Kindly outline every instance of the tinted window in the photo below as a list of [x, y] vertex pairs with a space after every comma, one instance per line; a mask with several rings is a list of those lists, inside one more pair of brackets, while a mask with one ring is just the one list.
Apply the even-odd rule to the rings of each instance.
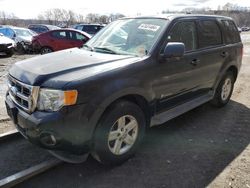
[[84, 31], [88, 33], [93, 34], [97, 33], [102, 27], [103, 26], [93, 25], [84, 25], [82, 29], [82, 31]]
[[239, 33], [237, 28], [233, 22], [234, 21], [225, 20], [223, 21], [222, 22], [225, 32], [224, 37], [225, 35], [225, 40], [226, 44], [231, 44], [240, 42], [240, 38]]
[[82, 40], [80, 41], [86, 40], [86, 37], [83, 35], [76, 32], [71, 31], [70, 33], [69, 31], [69, 39], [74, 40]]
[[54, 31], [56, 32], [52, 32], [52, 36], [59, 39], [66, 39], [66, 32], [64, 31]]
[[45, 27], [41, 26], [40, 28], [39, 26], [39, 30], [41, 33], [46, 32], [49, 30]]
[[38, 33], [41, 33], [49, 31], [48, 30], [46, 27], [42, 26], [31, 26], [28, 28]]
[[81, 25], [80, 25], [76, 26], [77, 31], [78, 30], [82, 30], [81, 31], [83, 30], [83, 26]]
[[188, 21], [186, 22], [182, 22], [175, 24], [173, 28], [171, 30], [169, 35], [168, 36], [168, 42], [181, 42], [185, 44], [185, 50], [187, 51], [191, 51], [197, 49], [197, 35], [196, 26], [195, 22]]
[[218, 25], [217, 25], [216, 21], [210, 20], [206, 20], [204, 21], [200, 21], [199, 24], [199, 47], [201, 48], [208, 47], [216, 45], [222, 44], [222, 39], [221, 32]]
[[85, 36], [78, 33], [76, 33], [76, 39], [78, 40], [82, 40], [80, 41], [85, 40], [87, 39]]

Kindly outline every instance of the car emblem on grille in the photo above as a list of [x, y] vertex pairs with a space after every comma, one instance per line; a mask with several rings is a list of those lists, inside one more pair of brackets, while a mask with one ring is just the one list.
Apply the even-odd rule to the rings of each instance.
[[10, 89], [12, 93], [12, 94], [16, 96], [18, 91], [16, 87], [12, 86], [11, 88], [10, 86]]

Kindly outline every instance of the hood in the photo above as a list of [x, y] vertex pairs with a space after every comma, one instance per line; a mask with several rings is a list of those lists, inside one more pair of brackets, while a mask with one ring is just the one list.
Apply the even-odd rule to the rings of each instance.
[[11, 39], [7, 37], [3, 36], [0, 36], [0, 44], [7, 44], [11, 43], [14, 44], [15, 42]]
[[69, 82], [78, 79], [82, 79], [90, 77], [104, 72], [122, 67], [135, 62], [141, 58], [137, 57], [119, 55], [107, 54], [88, 51], [76, 48], [72, 48], [74, 49], [65, 50], [57, 52], [28, 59], [17, 63], [12, 66], [10, 70], [10, 75], [23, 82], [32, 85], [41, 86], [45, 82], [51, 79], [55, 80], [55, 77], [57, 82]]
[[31, 42], [32, 40], [32, 36], [17, 36], [16, 39], [17, 42], [23, 42], [21, 41], [26, 42]]

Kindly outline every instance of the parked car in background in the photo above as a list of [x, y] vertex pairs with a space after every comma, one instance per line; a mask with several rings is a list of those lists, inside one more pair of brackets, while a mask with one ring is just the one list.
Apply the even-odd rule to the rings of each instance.
[[58, 30], [55, 30], [44, 33], [33, 37], [32, 44], [34, 51], [39, 52], [42, 54], [50, 53], [50, 52], [62, 50], [70, 48], [78, 47], [82, 47], [84, 43], [86, 43], [91, 37], [90, 35], [84, 32], [72, 29], [62, 29]]
[[79, 25], [75, 25], [74, 28], [75, 29], [86, 32], [87, 33], [91, 35], [92, 36], [94, 35], [104, 27], [103, 25], [97, 24], [77, 24]]
[[32, 37], [36, 35], [36, 33], [28, 29], [24, 28], [8, 26], [9, 27], [4, 27], [0, 28], [0, 33], [2, 33], [7, 37], [14, 40], [16, 43], [16, 50], [20, 53], [30, 52], [32, 51], [31, 40], [32, 42]]
[[39, 34], [42, 33], [47, 32], [53, 30], [59, 29], [61, 28], [53, 25], [39, 24], [32, 24], [28, 26], [28, 30], [29, 29]]
[[242, 26], [241, 31], [249, 31], [250, 29], [250, 27], [243, 27]]
[[5, 36], [1, 33], [0, 34], [0, 54], [1, 56], [3, 52], [5, 54], [3, 55], [9, 56], [9, 57], [13, 55], [15, 45], [15, 41]]

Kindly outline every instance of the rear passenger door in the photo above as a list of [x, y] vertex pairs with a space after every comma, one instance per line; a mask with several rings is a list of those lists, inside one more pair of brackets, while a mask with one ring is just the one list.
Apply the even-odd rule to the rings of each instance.
[[70, 31], [69, 34], [69, 40], [71, 41], [69, 41], [71, 48], [78, 47], [82, 47], [85, 42], [87, 41], [87, 37], [86, 37], [82, 34], [74, 31]]
[[51, 34], [52, 39], [50, 41], [51, 44], [50, 44], [53, 48], [54, 51], [62, 50], [65, 49], [70, 48], [70, 44], [68, 39], [67, 36], [70, 35], [66, 32], [68, 31], [62, 31], [56, 30], [58, 31], [53, 31]]
[[219, 23], [216, 19], [211, 19], [205, 18], [207, 19], [202, 19], [197, 22], [198, 28], [198, 37], [199, 41], [198, 46], [197, 57], [199, 60], [199, 64], [196, 65], [196, 73], [199, 79], [200, 84], [199, 85], [200, 89], [207, 91], [211, 89], [214, 85], [217, 77], [219, 73], [221, 67], [227, 57], [228, 53], [224, 46], [222, 36], [222, 32]]

